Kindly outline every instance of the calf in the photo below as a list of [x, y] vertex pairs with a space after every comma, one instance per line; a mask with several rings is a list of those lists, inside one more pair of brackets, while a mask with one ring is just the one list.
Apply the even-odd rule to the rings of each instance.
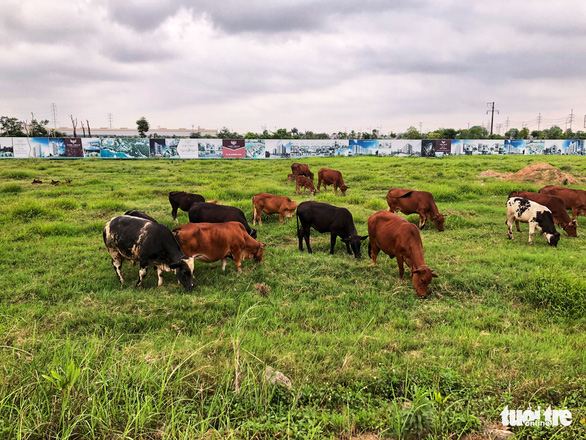
[[289, 218], [293, 216], [297, 207], [297, 203], [293, 201], [288, 197], [275, 195], [266, 193], [260, 193], [253, 196], [253, 226], [258, 222], [259, 226], [262, 226], [262, 213], [270, 214], [279, 213], [279, 222], [282, 223], [285, 217]]
[[193, 280], [194, 258], [185, 256], [170, 230], [165, 226], [154, 221], [134, 215], [123, 215], [112, 218], [105, 226], [103, 232], [104, 243], [112, 259], [112, 263], [121, 283], [125, 283], [120, 268], [124, 259], [140, 263], [139, 276], [136, 286], [140, 286], [147, 272], [148, 266], [152, 264], [157, 268], [158, 286], [162, 285], [163, 281], [162, 276], [162, 271], [174, 271], [177, 280], [188, 290], [193, 289]]
[[320, 190], [320, 186], [322, 183], [325, 191], [327, 191], [327, 185], [333, 184], [334, 192], [337, 196], [338, 187], [341, 191], [344, 197], [348, 188], [345, 184], [340, 171], [323, 168], [318, 171], [318, 185], [317, 189]]
[[307, 164], [293, 163], [291, 166], [292, 174], [296, 177], [300, 175], [306, 176], [307, 177], [312, 180], [314, 179], [314, 175], [310, 170]]
[[433, 279], [439, 276], [426, 266], [423, 253], [420, 233], [416, 226], [395, 214], [385, 211], [379, 211], [368, 218], [368, 226], [369, 242], [368, 249], [369, 255], [372, 259], [372, 264], [376, 265], [379, 250], [385, 253], [391, 258], [396, 257], [399, 270], [399, 278], [403, 280], [404, 270], [404, 261], [408, 265], [414, 286], [418, 295], [423, 298], [427, 298], [427, 288]]
[[[348, 255], [354, 253], [355, 258], [361, 258], [361, 252], [360, 250], [361, 242], [369, 236], [359, 236], [353, 222], [352, 214], [345, 208], [340, 208], [324, 203], [309, 201], [300, 203], [297, 209], [297, 233], [299, 241], [299, 250], [303, 252], [303, 238], [305, 240], [307, 247], [309, 253], [313, 253], [310, 246], [310, 231], [311, 227], [321, 233], [329, 232], [331, 235], [331, 243], [330, 254], [334, 254], [334, 247], [338, 235], [346, 245]], [[301, 221], [301, 228], [298, 226]]]
[[222, 223], [230, 221], [236, 221], [242, 223], [248, 233], [252, 238], [256, 238], [257, 234], [256, 230], [250, 227], [242, 210], [235, 207], [214, 204], [212, 203], [196, 203], [188, 210], [189, 221], [193, 223], [200, 223], [204, 222], [215, 223]]
[[[553, 219], [555, 224], [560, 227], [571, 237], [577, 237], [577, 220], [570, 218], [565, 207], [565, 203], [564, 200], [556, 196], [525, 191], [514, 191], [509, 194], [509, 198], [515, 197], [519, 197], [527, 199], [545, 206], [552, 212]], [[516, 221], [517, 232], [521, 232], [519, 228], [519, 222]]]
[[572, 218], [577, 221], [578, 215], [586, 216], [586, 191], [551, 185], [540, 188], [539, 193], [557, 196], [564, 200], [566, 209], [570, 209], [572, 213]]
[[173, 228], [173, 232], [184, 253], [189, 256], [194, 256], [196, 260], [207, 263], [222, 260], [222, 270], [225, 270], [228, 257], [233, 259], [239, 272], [241, 272], [241, 261], [253, 258], [258, 262], [262, 262], [265, 244], [250, 237], [241, 223], [231, 221], [224, 223], [190, 223]]
[[304, 194], [306, 189], [310, 190], [311, 194], [315, 195], [317, 191], [316, 190], [312, 181], [308, 178], [304, 176], [300, 175], [295, 179], [296, 185], [296, 189], [295, 191], [298, 195], [300, 187], [301, 188], [303, 188], [303, 192]]
[[445, 216], [439, 213], [432, 194], [428, 192], [405, 189], [392, 188], [388, 191], [386, 199], [389, 207], [387, 211], [394, 212], [399, 211], [407, 215], [417, 213], [419, 216], [419, 229], [423, 229], [428, 219], [432, 220], [439, 232], [444, 231], [444, 226]]
[[296, 177], [294, 174], [288, 174], [287, 180], [287, 184], [291, 182], [291, 181], [295, 181]]
[[198, 194], [194, 194], [183, 191], [171, 191], [169, 194], [169, 201], [172, 207], [172, 214], [173, 220], [176, 224], [178, 222], [177, 217], [177, 213], [178, 209], [188, 212], [191, 207], [196, 203], [200, 203], [205, 202], [204, 197]]
[[33, 184], [42, 184], [42, 181], [38, 179], [33, 179], [32, 185]]
[[532, 237], [536, 228], [540, 232], [544, 235], [549, 245], [556, 247], [561, 235], [556, 231], [552, 214], [548, 208], [538, 203], [519, 197], [513, 197], [508, 200], [506, 213], [507, 217], [506, 222], [508, 226], [508, 235], [509, 239], [513, 239], [512, 231], [514, 222], [517, 220], [524, 223], [529, 223], [529, 243], [533, 245]]

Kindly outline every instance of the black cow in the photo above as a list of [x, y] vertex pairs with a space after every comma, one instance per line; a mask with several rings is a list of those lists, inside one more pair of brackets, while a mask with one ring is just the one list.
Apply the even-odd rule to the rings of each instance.
[[206, 202], [205, 201], [204, 197], [198, 194], [194, 194], [183, 191], [173, 191], [169, 193], [169, 201], [172, 207], [172, 216], [175, 223], [178, 223], [177, 216], [177, 212], [179, 208], [187, 213], [191, 207], [196, 203]]
[[[313, 253], [310, 246], [310, 231], [311, 227], [321, 233], [331, 232], [331, 245], [330, 254], [334, 254], [334, 247], [338, 235], [346, 245], [348, 255], [354, 253], [356, 258], [360, 258], [361, 254], [360, 250], [361, 242], [369, 236], [359, 236], [353, 222], [352, 216], [348, 209], [333, 206], [328, 204], [312, 201], [301, 202], [297, 209], [297, 233], [299, 241], [299, 249], [303, 252], [303, 238], [305, 240], [307, 247], [309, 253]], [[298, 226], [301, 221], [301, 228]]]
[[142, 211], [136, 210], [129, 210], [124, 213], [124, 215], [125, 215], [142, 218], [153, 222], [158, 223], [155, 219], [151, 217]]
[[256, 239], [257, 235], [257, 231], [251, 228], [248, 223], [242, 210], [235, 207], [214, 204], [212, 203], [197, 203], [188, 210], [189, 221], [193, 223], [200, 223], [204, 222], [215, 223], [222, 223], [230, 221], [234, 221], [242, 223], [248, 233], [251, 237]]
[[[122, 285], [124, 281], [120, 270], [122, 263], [125, 259], [140, 263], [139, 276], [136, 286], [140, 286], [147, 272], [148, 266], [152, 264], [157, 268], [158, 286], [162, 285], [163, 281], [162, 276], [162, 271], [174, 271], [179, 282], [188, 290], [193, 289], [193, 281], [194, 257], [185, 256], [171, 231], [165, 226], [147, 218], [134, 215], [122, 215], [111, 219], [105, 226], [103, 232], [103, 238], [107, 249], [110, 254], [114, 268]], [[134, 211], [134, 214], [142, 212]]]

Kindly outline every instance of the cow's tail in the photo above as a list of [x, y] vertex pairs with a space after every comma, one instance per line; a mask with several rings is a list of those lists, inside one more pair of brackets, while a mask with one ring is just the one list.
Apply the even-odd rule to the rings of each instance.
[[297, 229], [297, 235], [299, 239], [301, 238], [300, 234], [299, 221], [299, 215], [297, 210], [296, 213]]
[[371, 248], [371, 244], [369, 240], [368, 247], [368, 254], [369, 258], [372, 258]]

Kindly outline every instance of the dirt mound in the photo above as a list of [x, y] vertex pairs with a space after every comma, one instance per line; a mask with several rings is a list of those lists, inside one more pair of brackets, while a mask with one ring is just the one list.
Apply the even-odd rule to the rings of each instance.
[[495, 177], [503, 180], [512, 181], [529, 181], [542, 184], [546, 184], [571, 185], [580, 183], [576, 178], [568, 173], [562, 171], [547, 163], [538, 162], [527, 166], [515, 173], [501, 173], [490, 170], [488, 170], [478, 175], [478, 177]]

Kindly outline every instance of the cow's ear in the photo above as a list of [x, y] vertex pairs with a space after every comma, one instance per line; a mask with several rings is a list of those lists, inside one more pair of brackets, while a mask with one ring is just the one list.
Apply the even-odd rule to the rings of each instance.
[[362, 241], [368, 238], [368, 235], [364, 235], [366, 236], [361, 236], [360, 239]]
[[432, 273], [432, 278], [439, 278], [439, 276], [437, 274], [433, 273], [433, 270]]
[[341, 241], [345, 243], [348, 243], [350, 240], [348, 238], [344, 238], [340, 237]]

